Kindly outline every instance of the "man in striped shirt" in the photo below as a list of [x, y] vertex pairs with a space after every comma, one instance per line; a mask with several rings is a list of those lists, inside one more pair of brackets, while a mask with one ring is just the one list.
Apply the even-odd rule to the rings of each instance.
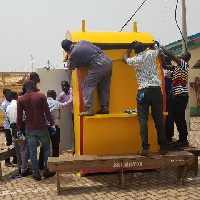
[[188, 136], [187, 125], [185, 117], [185, 112], [189, 98], [187, 86], [188, 77], [189, 69], [188, 61], [190, 60], [191, 56], [190, 52], [185, 52], [181, 54], [178, 56], [176, 56], [170, 51], [166, 48], [165, 47], [161, 47], [165, 54], [170, 57], [173, 61], [177, 63], [177, 66], [169, 65], [167, 65], [167, 69], [173, 70], [172, 79], [172, 92], [174, 97], [173, 98], [173, 119], [177, 127], [177, 129], [179, 133], [179, 140], [174, 143], [173, 144], [173, 145], [181, 147], [186, 147], [188, 146], [188, 142], [187, 137]]

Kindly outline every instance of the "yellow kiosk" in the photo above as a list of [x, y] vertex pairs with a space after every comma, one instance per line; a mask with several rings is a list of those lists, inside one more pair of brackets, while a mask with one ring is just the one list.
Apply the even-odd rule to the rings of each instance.
[[[116, 154], [135, 153], [141, 150], [140, 128], [136, 113], [132, 114], [127, 114], [123, 112], [126, 110], [133, 110], [137, 108], [136, 97], [138, 90], [137, 81], [135, 75], [134, 68], [125, 64], [121, 59], [129, 47], [132, 41], [135, 40], [142, 42], [148, 46], [154, 44], [152, 35], [144, 32], [137, 32], [136, 23], [133, 32], [91, 32], [85, 31], [84, 22], [83, 24], [82, 31], [68, 31], [65, 37], [75, 43], [81, 40], [88, 40], [101, 48], [113, 61], [113, 69], [111, 81], [110, 106], [109, 108], [110, 114], [106, 114], [80, 117], [78, 114], [84, 110], [82, 97], [81, 84], [87, 74], [87, 67], [77, 68], [72, 74], [73, 95], [75, 134], [75, 147], [76, 155], [101, 155]], [[150, 148], [150, 152], [156, 152], [160, 149], [157, 143], [157, 134], [152, 117], [149, 115], [148, 125], [148, 129]], [[163, 77], [160, 63], [160, 59], [158, 56], [157, 60], [159, 68], [159, 75], [162, 82], [162, 91], [165, 91]], [[94, 96], [95, 100], [94, 107], [95, 111], [99, 110], [100, 106], [98, 101], [97, 90], [94, 90]]]

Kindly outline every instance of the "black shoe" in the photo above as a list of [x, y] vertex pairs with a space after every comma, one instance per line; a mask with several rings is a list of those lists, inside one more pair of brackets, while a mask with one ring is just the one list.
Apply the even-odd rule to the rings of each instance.
[[10, 162], [5, 162], [5, 166], [8, 167], [13, 167], [12, 163]]
[[19, 167], [18, 172], [18, 174], [21, 174], [21, 169]]
[[42, 180], [41, 179], [41, 175], [39, 174], [33, 174], [33, 179], [37, 180], [38, 181]]
[[168, 151], [165, 147], [164, 150], [162, 147], [159, 151], [161, 155], [165, 155], [169, 152]]
[[32, 175], [33, 172], [29, 169], [28, 168], [25, 172], [21, 173], [21, 177], [25, 177], [31, 175]]
[[43, 173], [43, 176], [46, 178], [52, 177], [56, 175], [56, 172], [53, 172], [47, 171]]
[[172, 143], [173, 146], [178, 147], [188, 147], [189, 145], [188, 141], [184, 142], [180, 142], [179, 140], [177, 141]]

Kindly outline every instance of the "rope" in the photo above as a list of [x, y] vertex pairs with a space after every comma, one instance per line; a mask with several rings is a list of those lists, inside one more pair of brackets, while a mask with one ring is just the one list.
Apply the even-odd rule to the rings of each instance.
[[137, 10], [135, 12], [130, 18], [122, 27], [119, 32], [121, 32], [124, 28], [131, 20], [140, 9], [147, 0], [144, 0]]

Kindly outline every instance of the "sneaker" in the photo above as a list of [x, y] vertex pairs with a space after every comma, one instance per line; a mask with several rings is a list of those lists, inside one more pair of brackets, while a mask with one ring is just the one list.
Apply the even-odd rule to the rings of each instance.
[[184, 142], [180, 142], [179, 140], [177, 141], [172, 143], [173, 146], [178, 147], [188, 147], [189, 145], [188, 141]]
[[102, 106], [100, 110], [95, 113], [99, 114], [109, 114], [109, 111], [108, 106]]
[[168, 152], [168, 150], [166, 149], [161, 148], [159, 151], [161, 155], [166, 155]]
[[95, 114], [95, 113], [92, 106], [88, 107], [89, 108], [85, 111], [80, 113], [79, 116], [94, 116]]
[[8, 167], [13, 167], [12, 163], [10, 162], [5, 162], [5, 166]]
[[56, 172], [53, 172], [47, 171], [43, 173], [43, 176], [46, 178], [52, 177], [56, 175]]
[[31, 175], [32, 175], [33, 172], [29, 169], [28, 168], [25, 172], [21, 173], [21, 176], [24, 177]]
[[41, 175], [39, 174], [33, 174], [33, 179], [37, 180], [38, 181], [42, 180], [41, 179]]
[[137, 155], [146, 156], [148, 156], [146, 157], [150, 156], [150, 151], [148, 150], [142, 149], [144, 150], [139, 151], [137, 154]]

